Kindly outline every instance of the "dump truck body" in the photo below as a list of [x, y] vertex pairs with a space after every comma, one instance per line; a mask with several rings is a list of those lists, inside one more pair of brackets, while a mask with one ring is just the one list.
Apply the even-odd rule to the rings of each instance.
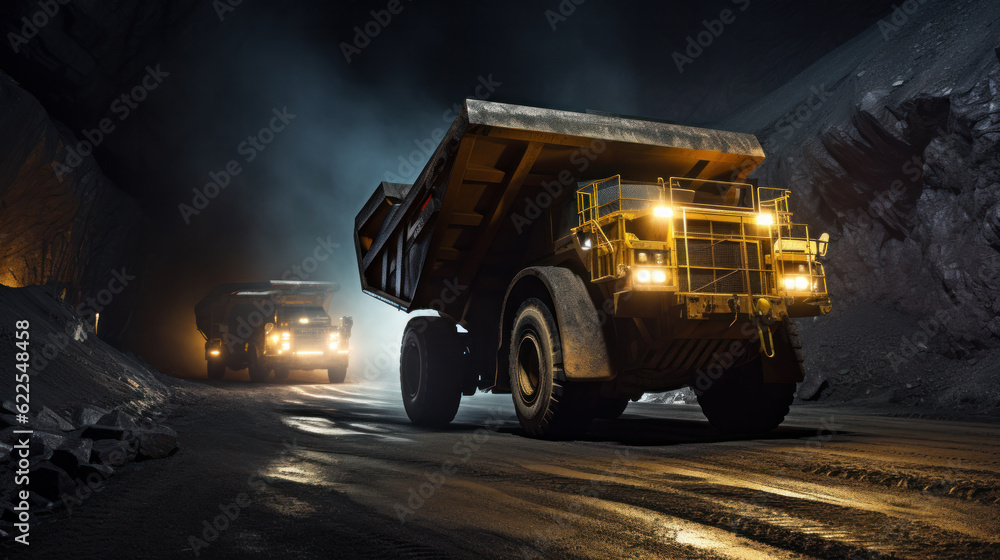
[[272, 281], [221, 285], [215, 288], [196, 307], [196, 323], [205, 340], [205, 354], [210, 378], [222, 378], [226, 367], [233, 370], [249, 368], [251, 380], [263, 381], [273, 370], [279, 378], [287, 376], [289, 370], [327, 369], [331, 382], [343, 381], [348, 366], [350, 333], [353, 322], [350, 317], [343, 317], [336, 325], [325, 308], [338, 285], [330, 283], [316, 282]]
[[[459, 379], [448, 381], [467, 395], [476, 389], [515, 392], [515, 405], [533, 376], [518, 377], [519, 370], [539, 368], [550, 393], [572, 385], [585, 409], [687, 385], [718, 393], [736, 377], [755, 377], [764, 385], [792, 385], [802, 377], [801, 354], [791, 318], [829, 313], [830, 306], [821, 258], [829, 238], [812, 238], [807, 226], [793, 222], [789, 190], [757, 186], [746, 178], [765, 158], [755, 136], [602, 115], [582, 114], [469, 100], [413, 185], [382, 183], [357, 216], [355, 239], [363, 290], [404, 310], [435, 309], [445, 321], [465, 327]], [[519, 365], [519, 348], [527, 352], [555, 352], [536, 366], [530, 357]], [[522, 335], [539, 342], [536, 350], [516, 338]], [[723, 383], [708, 372], [729, 371]], [[741, 368], [754, 370], [746, 375], [734, 373]]]

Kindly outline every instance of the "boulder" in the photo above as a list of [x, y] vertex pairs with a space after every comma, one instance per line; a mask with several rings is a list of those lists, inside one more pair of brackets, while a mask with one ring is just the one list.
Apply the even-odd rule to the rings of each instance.
[[41, 411], [31, 420], [31, 426], [37, 430], [52, 431], [71, 432], [76, 428], [72, 424], [50, 409], [43, 406]]
[[78, 426], [85, 426], [89, 425], [100, 424], [100, 420], [112, 411], [92, 406], [81, 406], [74, 412], [74, 423]]
[[102, 416], [95, 424], [103, 426], [111, 426], [133, 430], [137, 427], [136, 422], [127, 414], [120, 410], [116, 409]]
[[136, 439], [139, 441], [138, 452], [140, 459], [161, 459], [172, 455], [179, 447], [177, 434], [174, 430], [164, 427], [160, 427], [151, 430], [141, 431], [136, 433]]

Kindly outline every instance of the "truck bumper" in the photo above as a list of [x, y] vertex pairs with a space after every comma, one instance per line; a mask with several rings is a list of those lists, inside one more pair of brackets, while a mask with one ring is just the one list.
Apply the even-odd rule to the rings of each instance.
[[349, 359], [349, 353], [338, 351], [327, 351], [315, 353], [288, 353], [267, 355], [266, 359], [269, 365], [274, 368], [283, 368], [301, 370], [326, 369], [347, 366]]

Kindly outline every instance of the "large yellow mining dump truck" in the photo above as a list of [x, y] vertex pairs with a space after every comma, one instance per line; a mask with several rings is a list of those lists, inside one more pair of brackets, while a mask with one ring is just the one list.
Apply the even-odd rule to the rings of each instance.
[[412, 318], [403, 333], [400, 363], [401, 390], [406, 411], [413, 423], [443, 425], [454, 419], [462, 395], [481, 390], [511, 392], [519, 421], [529, 434], [545, 437], [572, 434], [585, 429], [593, 417], [614, 418], [642, 394], [692, 386], [711, 425], [726, 433], [761, 433], [781, 424], [803, 372], [801, 348], [792, 318], [827, 314], [831, 308], [823, 265], [829, 236], [812, 237], [807, 225], [793, 223], [788, 190], [755, 185], [746, 178], [766, 157], [754, 135], [708, 130], [605, 115], [584, 114], [469, 100], [413, 185], [383, 182], [357, 216], [355, 241], [364, 291], [406, 311], [432, 308], [441, 316]]

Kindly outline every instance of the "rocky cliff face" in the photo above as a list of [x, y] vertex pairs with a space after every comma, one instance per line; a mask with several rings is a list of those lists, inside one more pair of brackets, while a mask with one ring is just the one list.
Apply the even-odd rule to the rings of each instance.
[[756, 174], [763, 183], [789, 186], [795, 193], [798, 217], [831, 233], [833, 240], [829, 261], [831, 288], [839, 307], [872, 303], [890, 306], [913, 316], [939, 319], [944, 336], [934, 336], [943, 352], [961, 353], [972, 348], [996, 346], [1000, 336], [1000, 151], [1000, 32], [1000, 11], [995, 0], [969, 0], [962, 2], [908, 2], [876, 26], [828, 56], [771, 95], [724, 121], [720, 127], [757, 133], [770, 157]]
[[[70, 132], [50, 118], [39, 102], [4, 74], [0, 74], [0, 182], [0, 282], [6, 286], [51, 285], [69, 304], [85, 306], [80, 310], [91, 319], [116, 298], [119, 310], [133, 292], [116, 277], [130, 277], [129, 268], [138, 266], [134, 259], [141, 218], [137, 205], [120, 191], [104, 176], [94, 160], [79, 154], [79, 142]], [[106, 325], [116, 323], [105, 313]]]
[[758, 134], [769, 158], [755, 174], [762, 183], [786, 186], [794, 191], [797, 218], [832, 235], [827, 267], [835, 303], [832, 315], [801, 323], [808, 376], [799, 393], [799, 398], [884, 402], [952, 410], [994, 410], [999, 402], [997, 357], [1000, 353], [1000, 25], [996, 0], [937, 2], [907, 1], [891, 16], [820, 61], [760, 102], [745, 108], [716, 126]]

